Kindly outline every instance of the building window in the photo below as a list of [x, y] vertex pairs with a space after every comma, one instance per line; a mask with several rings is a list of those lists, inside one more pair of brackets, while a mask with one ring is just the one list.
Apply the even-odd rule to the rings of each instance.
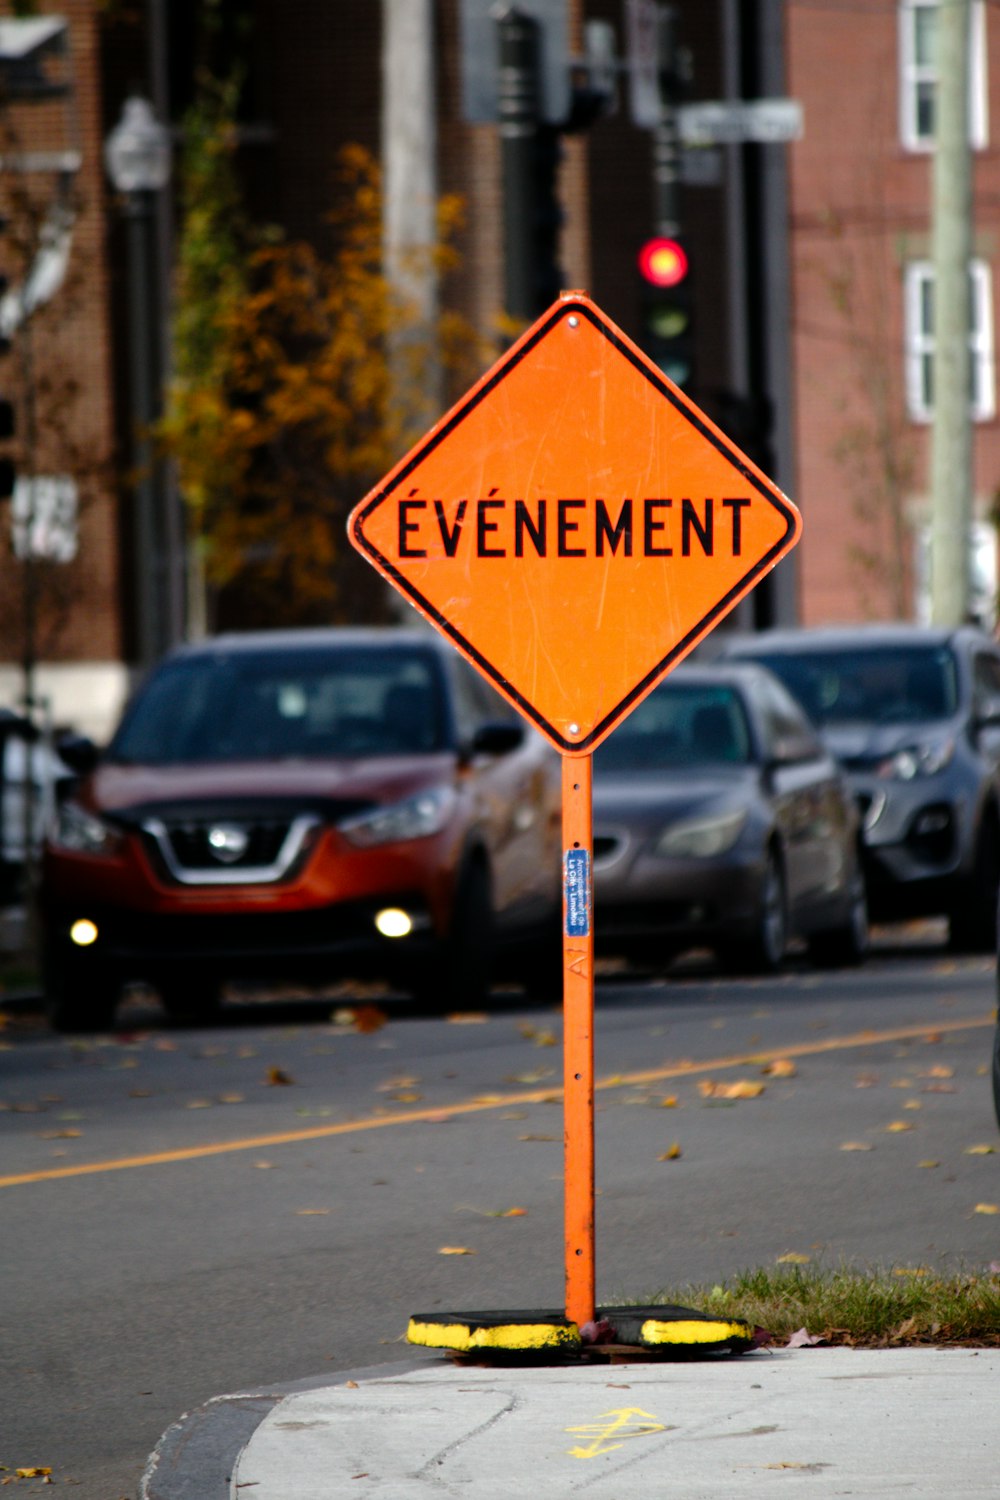
[[[906, 265], [905, 279], [906, 392], [908, 413], [914, 421], [928, 422], [933, 414], [934, 322], [934, 273], [930, 262], [918, 261]], [[970, 265], [970, 370], [972, 415], [977, 422], [994, 418], [996, 411], [991, 268], [985, 261], [975, 260]]]
[[[935, 51], [939, 0], [901, 0], [899, 10], [900, 94], [900, 134], [904, 147], [912, 151], [932, 150], [935, 130], [935, 101], [937, 82]], [[971, 10], [970, 55], [969, 140], [974, 149], [985, 148], [988, 137], [985, 29], [985, 6], [982, 0], [973, 0]]]

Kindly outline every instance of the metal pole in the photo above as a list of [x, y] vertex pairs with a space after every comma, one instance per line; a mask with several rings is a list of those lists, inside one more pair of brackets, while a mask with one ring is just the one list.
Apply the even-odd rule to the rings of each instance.
[[676, 107], [678, 87], [677, 31], [678, 23], [676, 8], [671, 5], [658, 5], [656, 9], [656, 52], [659, 87], [659, 121], [653, 133], [654, 229], [657, 235], [672, 237], [681, 234], [680, 173], [680, 144]]
[[126, 217], [128, 272], [132, 439], [135, 505], [134, 526], [134, 574], [137, 659], [142, 666], [151, 665], [163, 648], [162, 584], [158, 518], [156, 512], [157, 490], [153, 448], [149, 430], [159, 411], [160, 370], [155, 312], [152, 296], [151, 263], [154, 195], [146, 189], [126, 194]]
[[593, 1320], [595, 1311], [595, 1217], [593, 1016], [594, 1012], [592, 862], [592, 756], [562, 757], [562, 822], [564, 851], [563, 985], [564, 989], [564, 1192], [566, 1317], [580, 1326]]
[[[383, 76], [381, 132], [384, 194], [383, 247], [387, 278], [405, 308], [404, 332], [390, 337], [390, 355], [395, 399], [405, 412], [412, 426], [419, 430], [438, 417], [444, 404], [443, 372], [436, 343], [440, 295], [434, 253], [437, 236], [436, 105], [433, 0], [383, 0], [382, 72]], [[417, 374], [405, 348], [415, 341], [427, 353]]]
[[507, 316], [520, 322], [529, 322], [543, 310], [536, 305], [534, 240], [536, 199], [533, 177], [536, 133], [539, 125], [539, 26], [534, 19], [512, 8], [497, 16], [499, 56], [498, 87], [498, 111], [501, 154], [503, 209], [504, 303]]
[[969, 0], [950, 0], [936, 8], [937, 52], [936, 138], [932, 171], [933, 311], [933, 418], [931, 438], [931, 602], [933, 623], [948, 626], [964, 622], [969, 607], [972, 500], [972, 456], [970, 346], [970, 263], [972, 247], [972, 194], [968, 115], [970, 18]]

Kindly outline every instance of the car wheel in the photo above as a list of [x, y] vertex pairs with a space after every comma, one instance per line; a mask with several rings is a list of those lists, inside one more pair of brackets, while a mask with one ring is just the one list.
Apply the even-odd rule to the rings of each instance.
[[774, 850], [769, 850], [761, 886], [760, 901], [756, 927], [749, 937], [735, 943], [720, 955], [726, 967], [734, 971], [763, 973], [776, 971], [783, 962], [788, 936], [787, 907], [784, 880], [779, 860]]
[[208, 1023], [217, 1018], [221, 1007], [220, 984], [215, 980], [193, 975], [187, 978], [157, 976], [153, 982], [164, 1010], [172, 1023], [177, 1025], [194, 1026]]
[[851, 884], [850, 910], [847, 921], [837, 927], [814, 934], [808, 939], [809, 959], [823, 967], [853, 966], [863, 962], [869, 950], [869, 923], [867, 901], [862, 871], [856, 865]]
[[44, 966], [45, 1005], [47, 1017], [53, 1029], [65, 1034], [105, 1031], [112, 1029], [121, 986], [109, 969], [90, 963], [80, 963], [64, 957], [47, 961]]
[[997, 940], [997, 907], [1000, 884], [1000, 831], [995, 820], [991, 818], [983, 826], [978, 839], [974, 874], [970, 883], [962, 889], [960, 898], [949, 913], [949, 945], [954, 952], [989, 953], [995, 951]]
[[481, 1008], [488, 1000], [494, 976], [494, 920], [490, 876], [485, 863], [477, 859], [468, 865], [460, 879], [450, 929], [437, 958], [411, 988], [418, 999], [437, 1008]]

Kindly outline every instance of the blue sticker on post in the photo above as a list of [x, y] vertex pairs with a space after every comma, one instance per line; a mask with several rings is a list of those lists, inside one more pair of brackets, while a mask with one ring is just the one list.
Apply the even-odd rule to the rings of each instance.
[[591, 862], [589, 850], [576, 848], [564, 852], [564, 896], [565, 934], [570, 937], [587, 937], [590, 933], [591, 911]]

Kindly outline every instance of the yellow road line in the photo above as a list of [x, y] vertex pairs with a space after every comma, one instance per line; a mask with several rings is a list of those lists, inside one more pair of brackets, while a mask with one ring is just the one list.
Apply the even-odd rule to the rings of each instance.
[[[557, 1086], [531, 1091], [481, 1097], [452, 1104], [346, 1121], [336, 1124], [243, 1138], [112, 1160], [71, 1165], [0, 1177], [0, 1188], [164, 1164], [321, 1139], [387, 1127], [424, 1122], [438, 1122], [456, 1116], [508, 1108], [515, 1105], [539, 1103], [561, 1095], [563, 1090]], [[774, 1059], [805, 1056], [992, 1026], [996, 1019], [992, 1016], [931, 1024], [918, 1024], [878, 1031], [870, 1029], [844, 1036], [772, 1049], [763, 1049], [704, 1060], [686, 1060], [654, 1069], [618, 1074], [595, 1081], [595, 1090], [631, 1087], [717, 1070], [757, 1064]]]

